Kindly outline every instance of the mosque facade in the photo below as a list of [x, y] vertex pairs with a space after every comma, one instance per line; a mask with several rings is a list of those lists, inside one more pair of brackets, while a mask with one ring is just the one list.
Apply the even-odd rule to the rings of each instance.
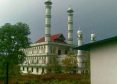
[[[88, 73], [90, 72], [89, 67], [90, 64], [89, 59], [88, 52], [87, 52], [80, 50], [74, 50], [74, 47], [79, 46], [81, 46], [83, 43], [83, 36], [81, 31], [79, 30], [78, 29], [77, 35], [78, 41], [78, 45], [74, 45], [73, 42], [73, 12], [74, 12], [72, 8], [68, 8], [67, 12], [68, 16], [68, 26], [67, 30], [68, 34], [67, 37], [67, 41], [63, 34], [59, 33], [57, 34], [51, 35], [51, 17], [52, 19], [51, 12], [52, 4], [51, 0], [46, 0], [44, 4], [45, 4], [45, 26], [44, 31], [45, 29], [45, 35], [34, 43], [29, 45], [31, 46], [30, 47], [22, 50], [25, 54], [26, 56], [25, 60], [21, 65], [20, 63], [20, 68], [21, 72], [25, 74], [29, 73], [38, 75], [42, 74], [47, 73], [47, 69], [48, 63], [50, 63], [54, 60], [56, 59], [59, 63], [65, 58], [70, 51], [76, 52], [77, 66], [78, 66], [77, 71], [79, 73]], [[93, 35], [92, 33], [91, 36], [92, 41], [94, 41], [95, 37], [94, 33]]]

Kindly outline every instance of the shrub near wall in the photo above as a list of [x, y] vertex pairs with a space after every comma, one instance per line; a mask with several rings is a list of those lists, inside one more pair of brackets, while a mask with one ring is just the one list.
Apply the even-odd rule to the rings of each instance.
[[[13, 76], [9, 78], [9, 84], [90, 84], [90, 81], [87, 79], [85, 79], [83, 80], [81, 75], [77, 74], [63, 74], [65, 73], [60, 74], [56, 74], [48, 73], [50, 74], [40, 75], [25, 75]], [[0, 84], [4, 84], [5, 83], [1, 83], [0, 81]]]
[[50, 74], [40, 75], [25, 75], [20, 77], [20, 80], [28, 80], [33, 79], [42, 80], [46, 81], [44, 80], [52, 80], [54, 79], [57, 80], [55, 79], [60, 80], [81, 80], [81, 75], [77, 74], [63, 74], [65, 73], [60, 74], [56, 74], [48, 73]]
[[60, 82], [60, 81], [65, 82], [65, 79], [67, 81], [68, 80], [72, 81], [73, 80], [80, 80], [81, 78], [79, 77], [82, 77], [78, 74], [56, 74], [48, 73], [50, 74], [40, 75], [25, 75], [16, 77], [14, 76], [9, 79], [10, 81], [9, 80], [10, 83], [8, 84], [15, 84], [17, 82], [23, 84], [23, 83], [20, 82], [24, 82], [24, 84], [26, 83], [27, 81], [27, 84], [30, 80], [30, 82], [29, 84], [30, 84], [30, 83], [32, 84], [34, 83], [31, 83], [33, 80], [33, 82], [37, 82], [37, 84], [42, 84], [43, 82], [47, 82], [45, 84], [47, 83], [48, 84], [48, 83], [57, 81]]

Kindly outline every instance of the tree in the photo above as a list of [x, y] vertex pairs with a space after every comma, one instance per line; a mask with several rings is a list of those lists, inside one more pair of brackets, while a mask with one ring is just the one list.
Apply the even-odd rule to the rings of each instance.
[[49, 63], [47, 65], [47, 69], [48, 73], [61, 73], [62, 69], [61, 71], [61, 66], [58, 62], [56, 57], [58, 56], [51, 56], [50, 58], [52, 59], [49, 59]]
[[76, 73], [77, 67], [77, 63], [76, 56], [74, 52], [69, 52], [67, 56], [62, 60], [62, 63], [64, 67], [64, 71], [67, 73]]
[[30, 40], [28, 36], [30, 33], [29, 26], [27, 24], [23, 23], [19, 22], [21, 23], [17, 23], [13, 25], [9, 23], [7, 23], [4, 25], [0, 27], [0, 55], [1, 61], [2, 59], [4, 63], [4, 61], [11, 65], [9, 65], [10, 71], [8, 72], [12, 72], [12, 75], [15, 70], [14, 67], [15, 67], [19, 64], [23, 62], [25, 58], [25, 54], [20, 50], [23, 48], [25, 48], [29, 46], [30, 42]]

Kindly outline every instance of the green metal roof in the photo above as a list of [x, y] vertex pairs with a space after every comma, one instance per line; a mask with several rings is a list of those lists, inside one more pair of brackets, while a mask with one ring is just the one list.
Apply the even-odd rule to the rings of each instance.
[[89, 51], [90, 49], [99, 45], [101, 45], [113, 42], [117, 41], [117, 36], [116, 36], [114, 37], [113, 37], [101, 40], [94, 42], [82, 45], [82, 46], [75, 47], [74, 49], [80, 50], [84, 50]]

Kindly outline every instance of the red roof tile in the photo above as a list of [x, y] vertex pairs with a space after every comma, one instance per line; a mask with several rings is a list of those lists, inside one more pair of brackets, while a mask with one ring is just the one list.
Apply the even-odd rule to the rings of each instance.
[[[52, 42], [55, 42], [62, 34], [59, 33], [59, 34], [55, 34], [51, 36], [51, 40]], [[41, 42], [45, 42], [45, 37], [43, 37], [36, 41], [36, 43], [41, 43]], [[65, 43], [64, 41], [62, 42]], [[64, 40], [66, 40], [64, 39]]]

